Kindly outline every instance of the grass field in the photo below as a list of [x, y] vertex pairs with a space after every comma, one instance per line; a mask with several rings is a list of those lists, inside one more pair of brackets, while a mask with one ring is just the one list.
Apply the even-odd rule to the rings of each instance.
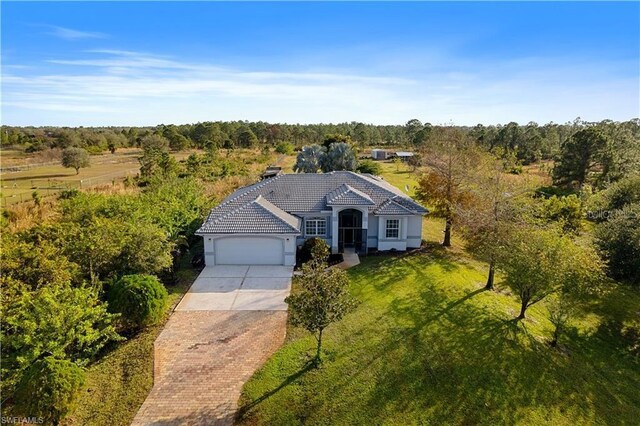
[[[35, 190], [42, 196], [53, 195], [65, 189], [75, 188], [80, 189], [103, 184], [107, 184], [138, 173], [140, 168], [138, 158], [141, 154], [139, 150], [128, 150], [121, 153], [91, 156], [92, 163], [90, 167], [81, 169], [78, 175], [74, 169], [65, 168], [58, 164], [37, 166], [21, 171], [0, 173], [1, 196], [1, 207], [31, 199], [32, 194]], [[191, 152], [172, 153], [177, 160], [185, 159]], [[3, 152], [3, 161], [7, 153]]]
[[[618, 287], [594, 303], [572, 322], [559, 350], [548, 346], [552, 331], [544, 304], [533, 305], [523, 323], [513, 321], [518, 312], [518, 300], [498, 284], [499, 292], [485, 292], [486, 266], [467, 256], [456, 239], [454, 250], [445, 250], [434, 243], [441, 238], [441, 220], [424, 219], [424, 237], [430, 242], [423, 251], [400, 256], [371, 256], [362, 258], [362, 264], [349, 270], [351, 291], [361, 302], [357, 309], [325, 332], [325, 361], [319, 369], [309, 367], [316, 340], [303, 330], [289, 327], [286, 343], [245, 386], [241, 400], [242, 424], [524, 424], [528, 425], [635, 424], [640, 417], [640, 366], [637, 353], [637, 341], [639, 293], [626, 287]], [[383, 162], [385, 179], [397, 186], [415, 185], [412, 175]]]
[[284, 173], [294, 173], [293, 168], [296, 162], [296, 155], [289, 155], [285, 156], [281, 156], [279, 159], [278, 166], [282, 167]]

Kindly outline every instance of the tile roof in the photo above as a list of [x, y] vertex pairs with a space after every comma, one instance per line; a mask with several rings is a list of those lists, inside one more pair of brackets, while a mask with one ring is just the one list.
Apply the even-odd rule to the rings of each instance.
[[375, 205], [370, 196], [346, 184], [342, 184], [337, 188], [326, 195], [326, 203], [328, 206], [347, 205]]
[[199, 231], [205, 233], [241, 233], [245, 232], [270, 234], [275, 233], [281, 234], [283, 233], [300, 234], [301, 219], [287, 213], [266, 200], [259, 194], [255, 199], [237, 208], [220, 215], [212, 217], [211, 213]]
[[401, 205], [402, 201], [400, 199], [400, 203], [396, 201], [395, 197], [389, 199], [382, 204], [374, 210], [374, 214], [379, 215], [408, 215], [415, 214], [410, 209]]
[[[283, 174], [236, 190], [220, 204], [212, 209], [207, 219], [198, 232], [203, 233], [300, 233], [300, 219], [294, 216], [297, 213], [317, 213], [328, 210], [334, 205], [353, 205], [366, 206], [373, 215], [384, 206], [385, 211], [400, 211], [403, 207], [407, 212], [387, 214], [426, 214], [427, 210], [398, 189], [382, 179], [368, 174], [361, 174], [345, 171], [338, 171], [324, 174], [305, 173], [297, 174]], [[392, 198], [393, 205], [385, 205]]]

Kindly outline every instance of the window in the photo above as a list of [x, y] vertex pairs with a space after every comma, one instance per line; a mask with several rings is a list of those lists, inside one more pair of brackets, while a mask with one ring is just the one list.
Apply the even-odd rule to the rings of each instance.
[[325, 218], [309, 218], [305, 220], [305, 232], [306, 236], [322, 236], [326, 235], [327, 226]]
[[396, 239], [399, 238], [399, 219], [389, 219], [387, 220], [386, 221], [386, 238], [392, 239]]

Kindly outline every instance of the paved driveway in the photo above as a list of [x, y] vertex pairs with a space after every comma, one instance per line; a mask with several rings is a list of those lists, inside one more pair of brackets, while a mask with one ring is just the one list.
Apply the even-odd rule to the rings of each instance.
[[284, 299], [288, 294], [291, 284], [292, 268], [277, 266], [210, 266], [204, 269], [173, 313], [154, 345], [154, 386], [131, 425], [231, 425], [243, 385], [251, 376], [284, 341], [287, 315]]
[[284, 266], [250, 265], [219, 265], [205, 268], [175, 310], [179, 311], [202, 310], [287, 310], [287, 305], [283, 301], [290, 291], [293, 268]]

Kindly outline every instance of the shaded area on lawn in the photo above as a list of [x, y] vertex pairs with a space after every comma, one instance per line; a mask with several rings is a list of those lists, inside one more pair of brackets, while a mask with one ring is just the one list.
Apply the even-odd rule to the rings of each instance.
[[[604, 338], [596, 326], [596, 333], [574, 328], [565, 339], [567, 351], [557, 351], [547, 345], [552, 331], [543, 306], [534, 306], [526, 322], [514, 322], [518, 306], [514, 297], [482, 290], [485, 276], [481, 265], [442, 250], [432, 249], [426, 252], [394, 257], [371, 256], [350, 271], [352, 292], [363, 302], [355, 312], [327, 330], [325, 362], [320, 369], [305, 369], [313, 347], [312, 337], [291, 328], [289, 341], [244, 387], [242, 422], [253, 424], [383, 423], [516, 424], [634, 423], [640, 416], [640, 371], [636, 358], [616, 349], [617, 336]], [[633, 297], [637, 305], [640, 297], [634, 293]]]

